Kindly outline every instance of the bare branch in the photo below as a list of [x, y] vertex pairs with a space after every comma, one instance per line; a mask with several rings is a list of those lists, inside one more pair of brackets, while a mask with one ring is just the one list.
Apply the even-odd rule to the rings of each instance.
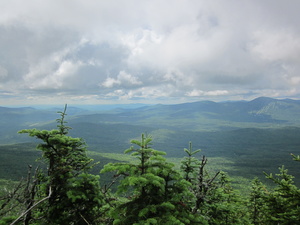
[[46, 197], [37, 202], [28, 209], [22, 214], [14, 221], [9, 225], [13, 225], [15, 224], [24, 216], [28, 213], [34, 208], [38, 205], [51, 197], [52, 192], [51, 185], [49, 188], [49, 195]]

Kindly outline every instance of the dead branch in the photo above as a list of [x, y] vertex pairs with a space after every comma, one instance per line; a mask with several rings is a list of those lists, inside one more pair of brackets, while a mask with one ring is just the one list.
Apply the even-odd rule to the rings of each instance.
[[38, 205], [51, 197], [52, 193], [52, 190], [50, 185], [49, 190], [49, 195], [46, 197], [37, 202], [28, 209], [22, 214], [14, 221], [9, 225], [13, 225], [17, 223], [23, 216], [27, 215], [27, 213], [28, 213], [34, 208]]

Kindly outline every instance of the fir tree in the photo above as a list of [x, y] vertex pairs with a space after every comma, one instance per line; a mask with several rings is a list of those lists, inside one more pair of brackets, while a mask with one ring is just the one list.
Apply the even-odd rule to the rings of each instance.
[[[60, 112], [61, 118], [57, 120], [58, 124], [57, 129], [51, 130], [45, 130], [29, 129], [20, 131], [20, 133], [25, 133], [42, 141], [36, 148], [42, 152], [41, 160], [47, 164], [47, 172], [39, 175], [38, 180], [39, 185], [36, 186], [34, 203], [40, 203], [23, 215], [25, 216], [31, 213], [30, 221], [39, 221], [39, 223], [56, 224], [93, 224], [98, 219], [99, 209], [103, 201], [101, 195], [99, 181], [99, 177], [88, 173], [92, 160], [86, 154], [85, 142], [80, 138], [74, 138], [67, 135], [70, 127], [66, 126], [65, 118], [67, 106], [66, 105], [64, 111]], [[38, 200], [46, 200], [41, 202]]]
[[300, 190], [294, 185], [293, 176], [289, 174], [287, 170], [283, 166], [279, 169], [280, 173], [275, 175], [271, 174], [265, 174], [267, 178], [271, 180], [276, 186], [272, 188], [268, 188], [259, 181], [258, 180], [254, 180], [250, 197], [250, 201], [251, 217], [253, 224], [258, 225], [290, 225], [299, 224], [300, 218]]
[[288, 170], [283, 166], [279, 168], [280, 172], [274, 176], [271, 174], [266, 174], [266, 177], [274, 182], [277, 186], [269, 194], [265, 196], [265, 200], [268, 207], [268, 211], [267, 212], [269, 217], [267, 221], [271, 224], [279, 223], [277, 224], [295, 224], [299, 223], [300, 219], [300, 190], [295, 186], [293, 181], [294, 177], [292, 175], [288, 174]]
[[137, 159], [137, 163], [111, 163], [105, 166], [102, 172], [116, 171], [115, 176], [122, 176], [123, 178], [120, 182], [117, 193], [120, 195], [120, 203], [116, 208], [112, 210], [111, 214], [115, 219], [113, 224], [162, 224], [178, 225], [191, 224], [205, 224], [200, 217], [197, 218], [190, 213], [190, 203], [192, 196], [188, 189], [189, 185], [181, 176], [179, 172], [174, 169], [174, 165], [165, 161], [164, 152], [155, 150], [150, 147], [152, 138], [143, 134], [140, 140], [132, 140], [131, 143], [139, 147], [137, 148], [132, 147], [124, 152], [129, 153]]
[[191, 141], [189, 144], [189, 149], [184, 149], [188, 156], [183, 159], [181, 163], [181, 170], [186, 181], [191, 182], [190, 189], [194, 196], [193, 206], [191, 209], [192, 214], [206, 218], [208, 224], [215, 225], [224, 224], [228, 225], [237, 224], [248, 224], [248, 219], [246, 209], [243, 205], [242, 199], [240, 197], [233, 189], [230, 184], [230, 178], [223, 172], [217, 172], [211, 175], [206, 171], [206, 167], [208, 160], [204, 155], [201, 161], [193, 156], [197, 153], [201, 151], [199, 150], [193, 151]]
[[250, 219], [254, 225], [260, 225], [267, 224], [267, 220], [268, 214], [267, 212], [268, 210], [266, 202], [266, 198], [269, 194], [269, 191], [268, 191], [266, 186], [257, 178], [255, 178], [252, 183], [249, 202], [250, 215]]

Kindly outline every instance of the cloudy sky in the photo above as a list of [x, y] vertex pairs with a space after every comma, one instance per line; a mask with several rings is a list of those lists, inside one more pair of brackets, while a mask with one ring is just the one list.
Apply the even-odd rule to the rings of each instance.
[[226, 100], [249, 100], [259, 96], [300, 99], [300, 0], [294, 0], [160, 0], [8, 0], [0, 0], [0, 105], [35, 104], [65, 104], [142, 103], [172, 103], [203, 100], [221, 101]]

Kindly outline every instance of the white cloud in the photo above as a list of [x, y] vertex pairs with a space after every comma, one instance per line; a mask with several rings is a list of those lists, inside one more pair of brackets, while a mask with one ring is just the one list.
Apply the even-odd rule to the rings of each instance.
[[197, 90], [193, 90], [191, 91], [186, 93], [186, 96], [192, 97], [207, 96], [220, 96], [227, 95], [230, 93], [226, 90], [222, 90], [208, 91]]
[[120, 81], [113, 78], [108, 77], [101, 85], [102, 86], [107, 88], [111, 88], [112, 87], [116, 84], [119, 85], [120, 83]]
[[254, 0], [245, 2], [235, 0], [221, 1], [190, 0], [142, 1], [135, 0], [97, 1], [90, 0], [58, 1], [46, 1], [28, 0], [25, 5], [21, 0], [0, 1], [1, 12], [0, 19], [0, 74], [1, 90], [16, 96], [32, 96], [36, 95], [53, 96], [59, 101], [63, 92], [66, 98], [93, 101], [92, 99], [109, 98], [145, 99], [178, 98], [200, 97], [207, 98], [233, 98], [237, 96], [253, 95], [288, 96], [299, 98], [300, 54], [299, 1], [291, 0], [287, 3], [279, 0], [269, 1]]
[[136, 77], [132, 75], [127, 73], [124, 71], [120, 71], [116, 79], [109, 77], [99, 86], [102, 86], [106, 88], [111, 88], [117, 86], [130, 87], [135, 86], [142, 85], [142, 82]]
[[38, 90], [45, 89], [61, 89], [65, 84], [65, 80], [73, 76], [78, 70], [82, 64], [80, 61], [74, 62], [67, 60], [60, 62], [55, 60], [53, 61], [42, 62], [35, 67], [30, 69], [30, 73], [27, 74], [24, 80], [27, 85], [30, 89], [34, 89]]
[[268, 31], [270, 30], [258, 31], [254, 34], [255, 43], [252, 49], [253, 52], [258, 54], [262, 59], [270, 61], [276, 61], [280, 60], [285, 61], [289, 61], [299, 63], [300, 61], [300, 39], [299, 35], [294, 35], [288, 30], [282, 29], [284, 30]]

